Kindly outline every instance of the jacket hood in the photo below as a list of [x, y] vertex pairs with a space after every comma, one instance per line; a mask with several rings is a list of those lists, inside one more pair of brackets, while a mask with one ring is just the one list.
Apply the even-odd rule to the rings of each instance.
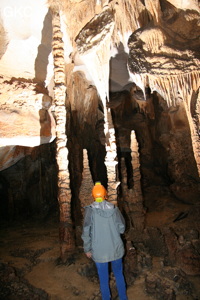
[[116, 210], [114, 205], [113, 204], [108, 202], [104, 200], [104, 201], [99, 203], [97, 202], [92, 203], [90, 206], [91, 207], [92, 207], [94, 211], [102, 217], [108, 218], [114, 214]]
[[103, 210], [98, 208], [96, 208], [94, 209], [96, 213], [100, 215], [102, 217], [108, 218], [114, 214], [115, 212], [115, 208], [111, 209], [107, 209]]

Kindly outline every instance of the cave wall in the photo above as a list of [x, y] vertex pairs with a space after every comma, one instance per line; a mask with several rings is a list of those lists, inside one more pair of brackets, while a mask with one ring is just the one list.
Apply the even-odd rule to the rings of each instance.
[[51, 216], [58, 216], [57, 189], [57, 167], [55, 157], [55, 142], [51, 142], [53, 143], [31, 148], [27, 146], [26, 151], [26, 155], [14, 165], [0, 172], [0, 195], [1, 203], [0, 201], [1, 222], [27, 221], [34, 220], [43, 220]]
[[157, 168], [160, 164], [160, 162], [164, 162], [163, 169], [167, 172], [163, 175], [169, 180], [170, 191], [179, 199], [186, 202], [193, 203], [198, 202], [199, 194], [199, 177], [197, 165], [194, 154], [189, 123], [184, 105], [182, 104], [173, 108], [167, 108], [162, 98], [158, 97], [154, 97], [155, 113], [155, 117], [153, 137], [155, 147], [154, 156], [157, 164], [156, 157], [159, 157]]

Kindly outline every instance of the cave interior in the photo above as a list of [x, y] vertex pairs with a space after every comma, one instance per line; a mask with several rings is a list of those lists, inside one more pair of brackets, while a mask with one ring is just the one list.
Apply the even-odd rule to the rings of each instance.
[[[39, 0], [36, 8], [21, 1], [18, 7], [30, 8], [16, 13], [14, 1], [9, 5], [1, 4], [2, 9], [0, 63], [1, 72], [0, 77], [1, 90], [0, 97], [0, 220], [2, 232], [27, 223], [38, 224], [43, 227], [53, 220], [59, 229], [61, 260], [65, 265], [74, 253], [83, 254], [81, 232], [85, 206], [93, 201], [91, 191], [95, 181], [101, 181], [108, 191], [108, 200], [119, 207], [126, 221], [126, 231], [123, 237], [126, 248], [124, 261], [127, 286], [131, 286], [139, 276], [144, 276], [146, 293], [157, 299], [198, 300], [200, 295], [199, 279], [200, 273], [200, 204], [200, 161], [199, 124], [200, 120], [199, 65], [199, 6], [196, 0], [190, 2], [190, 7], [184, 6], [184, 1], [134, 1], [82, 1], [48, 1], [48, 5]], [[39, 4], [42, 8], [38, 18], [40, 26], [32, 28], [30, 24], [40, 9]], [[18, 18], [23, 15], [25, 22], [31, 11], [31, 19], [22, 30]], [[161, 262], [159, 272], [152, 271], [153, 264], [158, 257]], [[40, 40], [35, 44], [27, 41], [39, 31]], [[13, 46], [19, 59], [15, 64], [11, 58]], [[6, 259], [1, 259], [1, 274], [5, 274], [2, 266]], [[11, 27], [12, 20], [16, 27]]]

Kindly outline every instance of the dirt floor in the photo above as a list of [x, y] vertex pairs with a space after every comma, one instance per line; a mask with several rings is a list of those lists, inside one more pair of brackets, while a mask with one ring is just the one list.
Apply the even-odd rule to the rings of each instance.
[[[80, 275], [78, 271], [84, 266], [88, 264], [89, 260], [84, 254], [81, 249], [74, 256], [68, 266], [59, 264], [58, 260], [59, 254], [59, 249], [58, 230], [56, 222], [48, 222], [46, 225], [29, 223], [19, 225], [15, 227], [8, 227], [1, 230], [0, 235], [0, 263], [4, 263], [19, 270], [19, 275], [24, 275], [23, 278], [29, 282], [32, 286], [45, 291], [49, 295], [49, 299], [54, 300], [83, 300], [94, 299], [95, 295], [98, 300], [99, 296], [99, 285], [97, 281], [90, 281], [87, 277]], [[142, 278], [138, 278], [133, 286], [129, 287], [127, 292], [129, 299], [140, 300], [150, 300], [152, 298], [145, 294], [144, 286]], [[22, 298], [31, 296], [31, 292], [26, 290], [19, 283], [19, 289], [10, 289], [15, 291], [16, 295], [9, 294], [9, 291], [0, 290], [0, 299], [24, 299], [29, 300], [29, 298]], [[6, 284], [12, 285], [12, 281], [17, 285], [15, 276], [10, 270], [10, 274]], [[45, 299], [45, 295], [35, 290], [39, 297], [38, 299]]]
[[[71, 257], [66, 265], [60, 264], [58, 259], [59, 255], [58, 223], [55, 218], [44, 223], [29, 221], [30, 222], [13, 223], [9, 226], [2, 225], [0, 231], [0, 273], [4, 274], [4, 278], [1, 277], [0, 300], [39, 300], [43, 299], [60, 300], [87, 300], [100, 299], [98, 280], [91, 276], [91, 281], [88, 276], [83, 276], [83, 267], [92, 265], [90, 261], [84, 254], [82, 248], [78, 249]], [[187, 212], [190, 206], [182, 204], [170, 204], [163, 200], [163, 206], [158, 207], [147, 213], [147, 226], [162, 226], [167, 225], [176, 226], [187, 226], [187, 218], [179, 221], [179, 225], [173, 222], [174, 218], [181, 212]], [[144, 278], [141, 274], [127, 290], [128, 300], [149, 300], [156, 299], [146, 294], [144, 280]], [[159, 258], [154, 258], [153, 263], [153, 269], [162, 268], [159, 262]], [[186, 295], [175, 298], [178, 300], [184, 300], [193, 299]], [[89, 274], [91, 269], [88, 269]]]

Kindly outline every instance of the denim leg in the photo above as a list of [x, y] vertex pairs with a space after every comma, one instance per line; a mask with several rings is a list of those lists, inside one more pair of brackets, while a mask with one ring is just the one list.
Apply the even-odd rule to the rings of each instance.
[[110, 300], [110, 295], [109, 282], [109, 278], [108, 263], [99, 263], [95, 262], [97, 269], [98, 274], [100, 283], [100, 287], [102, 298], [102, 300]]
[[112, 269], [116, 280], [116, 284], [120, 300], [128, 300], [126, 293], [126, 286], [124, 277], [123, 272], [123, 268], [122, 259], [119, 259], [111, 262], [112, 266]]

